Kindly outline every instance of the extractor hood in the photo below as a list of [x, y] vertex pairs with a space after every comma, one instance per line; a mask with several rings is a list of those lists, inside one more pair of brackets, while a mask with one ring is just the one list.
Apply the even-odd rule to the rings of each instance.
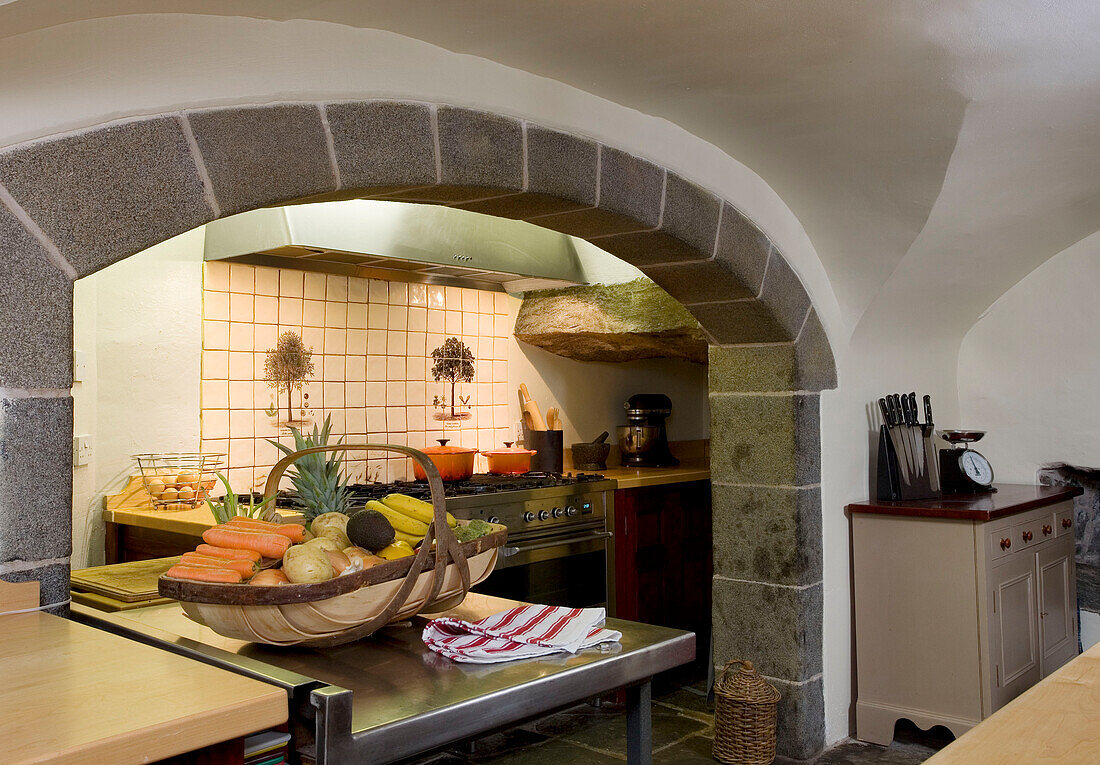
[[409, 282], [451, 285], [510, 292], [518, 292], [588, 283], [580, 260], [569, 236], [518, 221], [437, 206], [367, 200], [351, 200], [264, 208], [208, 223], [205, 232], [205, 259], [227, 261]]

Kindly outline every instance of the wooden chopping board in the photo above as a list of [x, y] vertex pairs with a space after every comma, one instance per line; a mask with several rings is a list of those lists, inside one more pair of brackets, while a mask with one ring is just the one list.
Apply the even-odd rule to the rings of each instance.
[[158, 591], [158, 578], [181, 559], [177, 556], [74, 570], [71, 575], [71, 589], [107, 596], [125, 602], [135, 602], [146, 601], [160, 598]]

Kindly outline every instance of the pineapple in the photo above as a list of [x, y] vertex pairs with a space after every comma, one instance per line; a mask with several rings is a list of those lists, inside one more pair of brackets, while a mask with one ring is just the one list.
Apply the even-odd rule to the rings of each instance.
[[[347, 478], [341, 475], [342, 452], [329, 453], [319, 453], [302, 456], [295, 461], [290, 477], [298, 496], [296, 503], [308, 521], [326, 512], [348, 513], [351, 494], [347, 487]], [[309, 448], [328, 444], [331, 428], [331, 417], [326, 417], [322, 429], [315, 426], [312, 434], [304, 436], [296, 427], [289, 427], [295, 439], [295, 449], [269, 439], [272, 444], [286, 455]]]

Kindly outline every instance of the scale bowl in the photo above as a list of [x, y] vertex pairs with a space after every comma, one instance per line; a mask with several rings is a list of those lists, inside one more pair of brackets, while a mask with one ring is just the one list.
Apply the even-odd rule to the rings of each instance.
[[939, 435], [946, 441], [953, 444], [958, 443], [969, 443], [979, 441], [986, 433], [986, 431], [950, 429], [939, 430]]

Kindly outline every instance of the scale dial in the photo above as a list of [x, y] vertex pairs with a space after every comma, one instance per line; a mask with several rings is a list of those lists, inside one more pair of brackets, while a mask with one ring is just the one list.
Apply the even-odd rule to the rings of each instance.
[[959, 457], [959, 466], [965, 476], [978, 485], [985, 487], [991, 486], [993, 480], [993, 471], [989, 462], [984, 456], [974, 450], [966, 449]]

